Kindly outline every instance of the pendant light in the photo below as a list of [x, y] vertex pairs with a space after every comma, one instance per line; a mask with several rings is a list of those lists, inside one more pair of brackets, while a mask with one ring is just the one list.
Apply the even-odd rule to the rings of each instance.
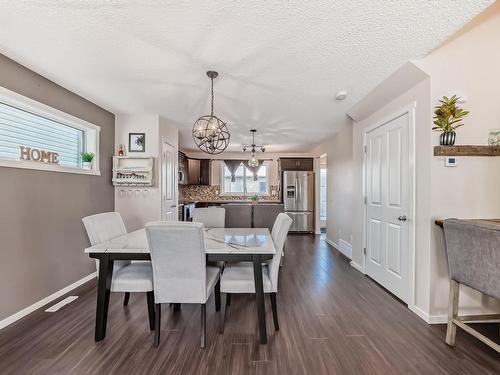
[[230, 136], [226, 123], [214, 115], [214, 103], [213, 80], [218, 77], [218, 73], [215, 71], [208, 71], [207, 75], [211, 80], [211, 110], [210, 115], [204, 115], [197, 119], [194, 124], [192, 130], [192, 136], [198, 148], [202, 151], [209, 154], [219, 154], [225, 151], [229, 144]]
[[250, 158], [247, 164], [251, 167], [256, 167], [260, 164], [259, 163], [256, 157], [256, 148], [260, 148], [260, 152], [265, 152], [265, 147], [261, 145], [256, 145], [255, 142], [255, 134], [257, 130], [255, 129], [251, 129], [252, 135], [252, 144], [250, 145], [243, 145], [243, 151], [246, 152], [248, 148], [249, 150], [250, 148]]

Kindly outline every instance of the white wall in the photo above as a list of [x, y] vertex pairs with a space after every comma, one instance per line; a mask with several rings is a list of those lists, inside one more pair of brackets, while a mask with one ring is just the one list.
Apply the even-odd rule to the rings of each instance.
[[[165, 120], [156, 115], [117, 115], [115, 122], [115, 149], [118, 149], [119, 144], [125, 145], [126, 155], [143, 156], [149, 156], [154, 157], [155, 169], [155, 183], [153, 187], [139, 188], [115, 187], [115, 208], [122, 216], [128, 231], [136, 230], [144, 226], [147, 222], [161, 219], [160, 163], [161, 142], [162, 137], [177, 149], [178, 145], [178, 133], [177, 128], [168, 124]], [[145, 153], [128, 153], [128, 134], [132, 132], [145, 133]]]

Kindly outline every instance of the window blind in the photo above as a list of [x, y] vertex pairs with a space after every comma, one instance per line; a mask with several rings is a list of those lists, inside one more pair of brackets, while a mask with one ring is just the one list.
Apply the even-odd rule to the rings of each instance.
[[59, 153], [59, 165], [76, 168], [81, 167], [81, 159], [80, 155], [84, 148], [84, 131], [75, 127], [44, 117], [4, 103], [0, 101], [0, 158], [10, 160], [19, 160], [20, 153], [19, 146], [25, 146]]

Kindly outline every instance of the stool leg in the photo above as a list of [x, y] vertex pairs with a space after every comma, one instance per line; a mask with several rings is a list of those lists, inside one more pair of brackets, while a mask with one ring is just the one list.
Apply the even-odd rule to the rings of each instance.
[[453, 347], [455, 343], [456, 333], [456, 326], [453, 322], [453, 318], [455, 320], [458, 314], [459, 292], [459, 283], [454, 280], [450, 280], [449, 302], [448, 311], [448, 320], [446, 336], [445, 340], [447, 344]]

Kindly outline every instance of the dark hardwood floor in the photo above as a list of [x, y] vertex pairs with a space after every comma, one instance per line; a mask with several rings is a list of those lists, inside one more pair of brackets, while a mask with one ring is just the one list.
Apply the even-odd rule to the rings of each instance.
[[[7, 374], [490, 374], [500, 374], [500, 355], [462, 331], [458, 329], [456, 347], [450, 349], [444, 342], [445, 326], [429, 326], [371, 280], [352, 268], [345, 259], [318, 236], [292, 235], [288, 239], [285, 265], [281, 272], [278, 302], [280, 332], [274, 332], [269, 298], [266, 302], [269, 344], [259, 346], [255, 307], [252, 296], [234, 295], [229, 308], [224, 336], [218, 335], [213, 296], [207, 307], [207, 348], [199, 349], [199, 306], [183, 305], [181, 311], [175, 313], [165, 305], [162, 316], [162, 336], [159, 348], [153, 348], [153, 335], [149, 328], [145, 294], [132, 294], [128, 306], [123, 307], [123, 294], [112, 292], [106, 340], [94, 343], [94, 325], [96, 290], [95, 282], [89, 283], [73, 293], [79, 295], [78, 299], [55, 313], [37, 312], [0, 331], [0, 374]], [[491, 327], [491, 335], [499, 334]]]

